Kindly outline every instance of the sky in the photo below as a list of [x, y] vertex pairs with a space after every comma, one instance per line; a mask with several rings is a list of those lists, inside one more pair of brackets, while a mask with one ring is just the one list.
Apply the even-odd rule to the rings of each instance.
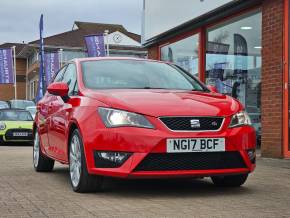
[[45, 37], [71, 30], [73, 25], [74, 21], [78, 21], [102, 23], [108, 23], [121, 24], [129, 31], [139, 34], [141, 33], [141, 22], [142, 4], [143, 0], [0, 0], [0, 44], [7, 42], [27, 42], [35, 40], [39, 38], [39, 33], [38, 26], [41, 13], [44, 15], [44, 37]]

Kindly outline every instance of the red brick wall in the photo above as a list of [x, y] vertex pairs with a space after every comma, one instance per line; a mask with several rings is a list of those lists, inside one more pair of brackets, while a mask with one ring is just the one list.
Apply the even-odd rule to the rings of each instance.
[[[6, 101], [12, 99], [14, 99], [14, 88], [13, 84], [0, 84], [0, 100], [2, 100]], [[26, 91], [25, 82], [17, 82], [17, 98], [20, 99], [25, 99], [26, 97]]]
[[262, 65], [262, 100], [261, 98], [262, 106], [262, 156], [269, 157], [282, 157], [283, 137], [282, 121], [283, 117], [283, 40], [283, 0], [264, 0], [262, 7]]
[[0, 84], [0, 100], [5, 100], [3, 101], [9, 100], [13, 98], [14, 98], [14, 88], [13, 84]]
[[26, 63], [27, 65], [26, 59], [17, 59], [16, 62], [17, 66], [16, 64], [17, 75], [26, 75]]
[[158, 46], [152, 46], [154, 47], [149, 47], [148, 50], [148, 58], [151, 59], [158, 59], [158, 48], [159, 50]]

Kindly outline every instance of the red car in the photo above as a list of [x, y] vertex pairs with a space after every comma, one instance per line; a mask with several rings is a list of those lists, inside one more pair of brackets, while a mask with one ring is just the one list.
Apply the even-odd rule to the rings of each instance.
[[95, 191], [101, 188], [104, 177], [137, 178], [211, 177], [214, 184], [222, 186], [240, 186], [246, 181], [248, 174], [255, 169], [255, 131], [248, 116], [243, 107], [236, 99], [215, 92], [214, 87], [207, 87], [190, 74], [174, 64], [151, 60], [124, 58], [110, 58], [93, 58], [75, 59], [62, 68], [48, 87], [45, 95], [37, 106], [37, 113], [34, 125], [33, 163], [36, 171], [52, 171], [54, 166], [54, 160], [69, 165], [70, 179], [73, 190], [77, 192]]

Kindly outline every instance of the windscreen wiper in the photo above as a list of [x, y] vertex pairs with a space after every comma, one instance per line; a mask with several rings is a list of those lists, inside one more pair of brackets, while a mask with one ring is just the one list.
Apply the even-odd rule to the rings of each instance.
[[145, 86], [145, 87], [142, 88], [144, 89], [168, 89], [168, 88], [154, 87]]
[[173, 88], [169, 88], [155, 87], [146, 86], [144, 87], [139, 87], [134, 89], [158, 89], [169, 90], [173, 90], [188, 91], [200, 91], [204, 92], [206, 90], [192, 89], [181, 89]]

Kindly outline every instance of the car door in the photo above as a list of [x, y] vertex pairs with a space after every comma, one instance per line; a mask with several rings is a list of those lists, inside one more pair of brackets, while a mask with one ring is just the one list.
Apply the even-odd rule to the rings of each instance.
[[[66, 137], [66, 133], [69, 120], [69, 116], [72, 106], [69, 102], [65, 102], [61, 97], [57, 96], [51, 103], [50, 107], [51, 109], [51, 117], [50, 126], [48, 132], [49, 141], [50, 145], [53, 149], [54, 156], [58, 159], [63, 161], [67, 161], [66, 152], [67, 144]], [[74, 63], [70, 63], [67, 67], [63, 77], [62, 82], [68, 83], [69, 88], [69, 92], [68, 94], [71, 98], [74, 94], [74, 92], [77, 85], [76, 72], [76, 67]]]
[[[50, 120], [51, 111], [50, 110], [50, 105], [53, 100], [54, 100], [55, 96], [52, 95], [47, 92], [46, 92], [45, 96], [38, 102], [37, 106], [38, 112], [39, 110], [37, 124], [38, 122], [38, 129], [41, 142], [47, 154], [51, 155], [52, 154], [51, 149], [49, 145], [48, 135], [48, 131]], [[54, 81], [54, 82], [61, 81], [63, 76], [64, 70], [65, 72], [66, 67], [61, 68], [56, 74]]]

